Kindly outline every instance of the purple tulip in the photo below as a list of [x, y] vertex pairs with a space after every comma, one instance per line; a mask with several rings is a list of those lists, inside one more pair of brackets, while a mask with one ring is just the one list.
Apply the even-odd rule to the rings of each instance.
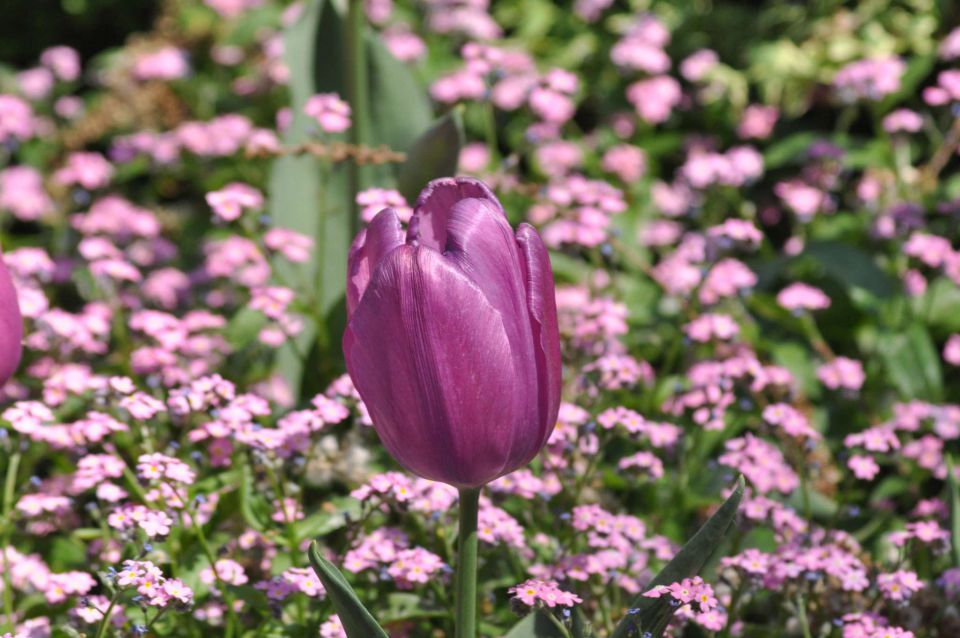
[[468, 178], [446, 178], [429, 183], [419, 198], [406, 237], [394, 209], [384, 209], [354, 241], [349, 255], [347, 297], [349, 321], [342, 341], [347, 367], [386, 449], [409, 470], [421, 476], [463, 488], [479, 487], [530, 462], [545, 444], [557, 421], [561, 389], [561, 365], [554, 283], [547, 250], [535, 229], [524, 223], [514, 235], [500, 203], [484, 183]]
[[12, 375], [19, 364], [21, 353], [22, 329], [22, 321], [16, 291], [9, 273], [0, 254], [0, 388], [4, 385]]

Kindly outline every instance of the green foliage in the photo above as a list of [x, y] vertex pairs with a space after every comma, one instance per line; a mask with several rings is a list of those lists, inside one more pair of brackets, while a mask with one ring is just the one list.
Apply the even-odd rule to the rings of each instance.
[[[742, 476], [737, 479], [733, 492], [719, 509], [681, 549], [675, 557], [667, 564], [647, 587], [647, 591], [661, 585], [667, 585], [697, 575], [723, 541], [735, 523], [738, 509], [744, 494], [745, 481]], [[630, 606], [632, 611], [617, 626], [610, 638], [626, 638], [650, 632], [653, 638], [661, 638], [675, 610], [668, 597], [650, 598], [640, 595], [634, 599]]]
[[[347, 253], [355, 231], [353, 194], [350, 189], [347, 163], [328, 164], [309, 154], [281, 156], [274, 161], [270, 181], [272, 223], [277, 227], [294, 229], [313, 238], [316, 245], [309, 262], [298, 266], [277, 262], [276, 267], [289, 280], [306, 282], [311, 321], [297, 340], [297, 347], [288, 346], [280, 351], [278, 367], [291, 387], [309, 394], [338, 373], [339, 369], [320, 368], [338, 360], [339, 342], [345, 320], [343, 299], [345, 289]], [[370, 123], [368, 144], [407, 153], [408, 161], [399, 167], [387, 165], [363, 167], [367, 180], [384, 189], [398, 184], [406, 198], [413, 199], [430, 179], [455, 173], [463, 135], [460, 114], [453, 112], [434, 123], [430, 103], [421, 83], [406, 66], [393, 57], [375, 34], [366, 30], [365, 34]], [[344, 15], [338, 3], [326, 0], [311, 0], [285, 35], [285, 58], [291, 71], [290, 84], [293, 121], [283, 141], [291, 147], [315, 139], [317, 125], [302, 111], [307, 100], [315, 94], [331, 92], [346, 96]], [[310, 378], [304, 379], [304, 367], [312, 369]], [[314, 353], [306, 360], [302, 353]]]
[[349, 638], [388, 638], [388, 636], [358, 598], [357, 594], [338, 569], [320, 554], [319, 547], [315, 541], [310, 548], [309, 555], [310, 561], [318, 577], [325, 587], [327, 596], [332, 602]]

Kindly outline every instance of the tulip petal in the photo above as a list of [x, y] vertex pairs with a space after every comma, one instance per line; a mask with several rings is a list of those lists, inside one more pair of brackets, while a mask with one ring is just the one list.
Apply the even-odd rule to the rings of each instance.
[[0, 388], [4, 385], [16, 369], [20, 361], [22, 346], [22, 319], [19, 308], [17, 293], [9, 273], [2, 261], [2, 255], [0, 255]]
[[562, 392], [562, 367], [554, 281], [548, 252], [540, 236], [530, 224], [520, 224], [516, 237], [523, 259], [528, 305], [535, 345], [538, 379], [541, 434], [540, 447], [546, 442], [555, 426]]
[[512, 441], [505, 465], [516, 466], [518, 456], [524, 456], [538, 438], [540, 419], [539, 415], [536, 356], [527, 301], [525, 270], [513, 231], [501, 209], [485, 199], [468, 198], [461, 200], [454, 205], [449, 215], [445, 257], [452, 262], [480, 289], [491, 306], [500, 313], [509, 343], [517, 375], [510, 395], [501, 399], [515, 401], [519, 421], [511, 432]]
[[508, 456], [512, 429], [516, 421], [513, 402], [502, 399], [513, 395], [514, 361], [500, 314], [490, 305], [476, 285], [439, 253], [424, 247], [402, 246], [386, 256], [375, 271], [367, 289], [348, 324], [343, 343], [348, 370], [386, 448], [403, 465], [418, 475], [463, 487], [478, 487], [503, 473], [503, 459]]
[[348, 317], [353, 312], [363, 295], [378, 263], [390, 252], [404, 243], [404, 237], [401, 223], [395, 210], [390, 207], [377, 214], [366, 229], [361, 231], [354, 240], [349, 251], [348, 262], [347, 300]]
[[486, 185], [476, 179], [464, 177], [434, 179], [425, 187], [417, 201], [413, 215], [410, 222], [407, 240], [409, 244], [426, 246], [442, 252], [446, 244], [449, 215], [455, 204], [462, 199], [472, 198], [489, 200], [503, 214], [499, 201]]

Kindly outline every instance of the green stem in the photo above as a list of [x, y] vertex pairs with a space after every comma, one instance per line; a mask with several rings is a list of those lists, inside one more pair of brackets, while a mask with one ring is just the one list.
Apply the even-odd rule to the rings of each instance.
[[229, 590], [226, 582], [221, 578], [216, 565], [216, 558], [205, 536], [202, 526], [199, 521], [199, 508], [196, 508], [191, 514], [191, 521], [202, 551], [210, 564], [211, 570], [224, 598], [227, 620], [225, 632], [225, 638], [233, 638], [236, 630], [237, 619], [235, 610], [233, 604], [233, 597]]
[[548, 611], [543, 614], [551, 620], [552, 624], [562, 633], [563, 638], [570, 638], [570, 633], [566, 626], [555, 616], [550, 612]]
[[458, 545], [458, 558], [456, 580], [456, 638], [476, 638], [477, 600], [477, 584], [478, 516], [480, 489], [461, 489], [459, 493], [460, 498]]
[[5, 617], [5, 624], [10, 632], [14, 631], [14, 622], [13, 593], [10, 564], [11, 560], [10, 555], [11, 513], [14, 503], [16, 481], [22, 456], [20, 452], [15, 452], [9, 459], [4, 483], [3, 496], [3, 508], [2, 512], [3, 536], [0, 549], [3, 553], [2, 559], [3, 575], [3, 601]]
[[498, 147], [496, 117], [495, 108], [492, 101], [487, 101], [484, 105], [484, 125], [486, 142], [489, 155], [487, 169], [491, 171], [495, 170], [497, 165]]
[[797, 600], [797, 606], [798, 620], [800, 624], [803, 635], [803, 638], [812, 638], [811, 630], [806, 612], [806, 601], [804, 596], [800, 594]]
[[107, 628], [109, 625], [112, 612], [118, 601], [120, 594], [120, 590], [116, 590], [113, 595], [106, 610], [103, 612], [103, 616], [94, 638], [102, 638], [106, 633]]
[[[364, 4], [363, 0], [349, 0], [345, 40], [345, 52], [348, 100], [351, 108], [352, 123], [349, 133], [350, 142], [354, 145], [369, 145], [369, 88], [365, 38], [366, 25]], [[355, 200], [356, 194], [365, 187], [363, 169], [356, 161], [350, 161], [349, 166], [350, 195], [351, 199], [349, 209], [353, 212], [350, 220], [351, 238], [359, 231], [360, 209]]]

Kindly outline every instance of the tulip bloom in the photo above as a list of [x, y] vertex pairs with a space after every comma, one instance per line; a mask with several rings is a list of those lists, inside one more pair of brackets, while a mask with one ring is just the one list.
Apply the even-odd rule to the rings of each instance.
[[561, 363], [553, 277], [546, 248], [534, 228], [523, 223], [515, 235], [498, 200], [482, 182], [466, 178], [445, 178], [430, 183], [420, 196], [405, 236], [395, 210], [385, 208], [355, 239], [350, 251], [347, 293], [348, 324], [342, 341], [347, 367], [385, 447], [404, 467], [421, 476], [465, 489], [476, 488], [529, 463], [544, 446], [557, 420], [561, 387]]
[[22, 321], [16, 291], [9, 273], [0, 254], [0, 388], [4, 385], [14, 372], [19, 364], [21, 353], [22, 329]]

